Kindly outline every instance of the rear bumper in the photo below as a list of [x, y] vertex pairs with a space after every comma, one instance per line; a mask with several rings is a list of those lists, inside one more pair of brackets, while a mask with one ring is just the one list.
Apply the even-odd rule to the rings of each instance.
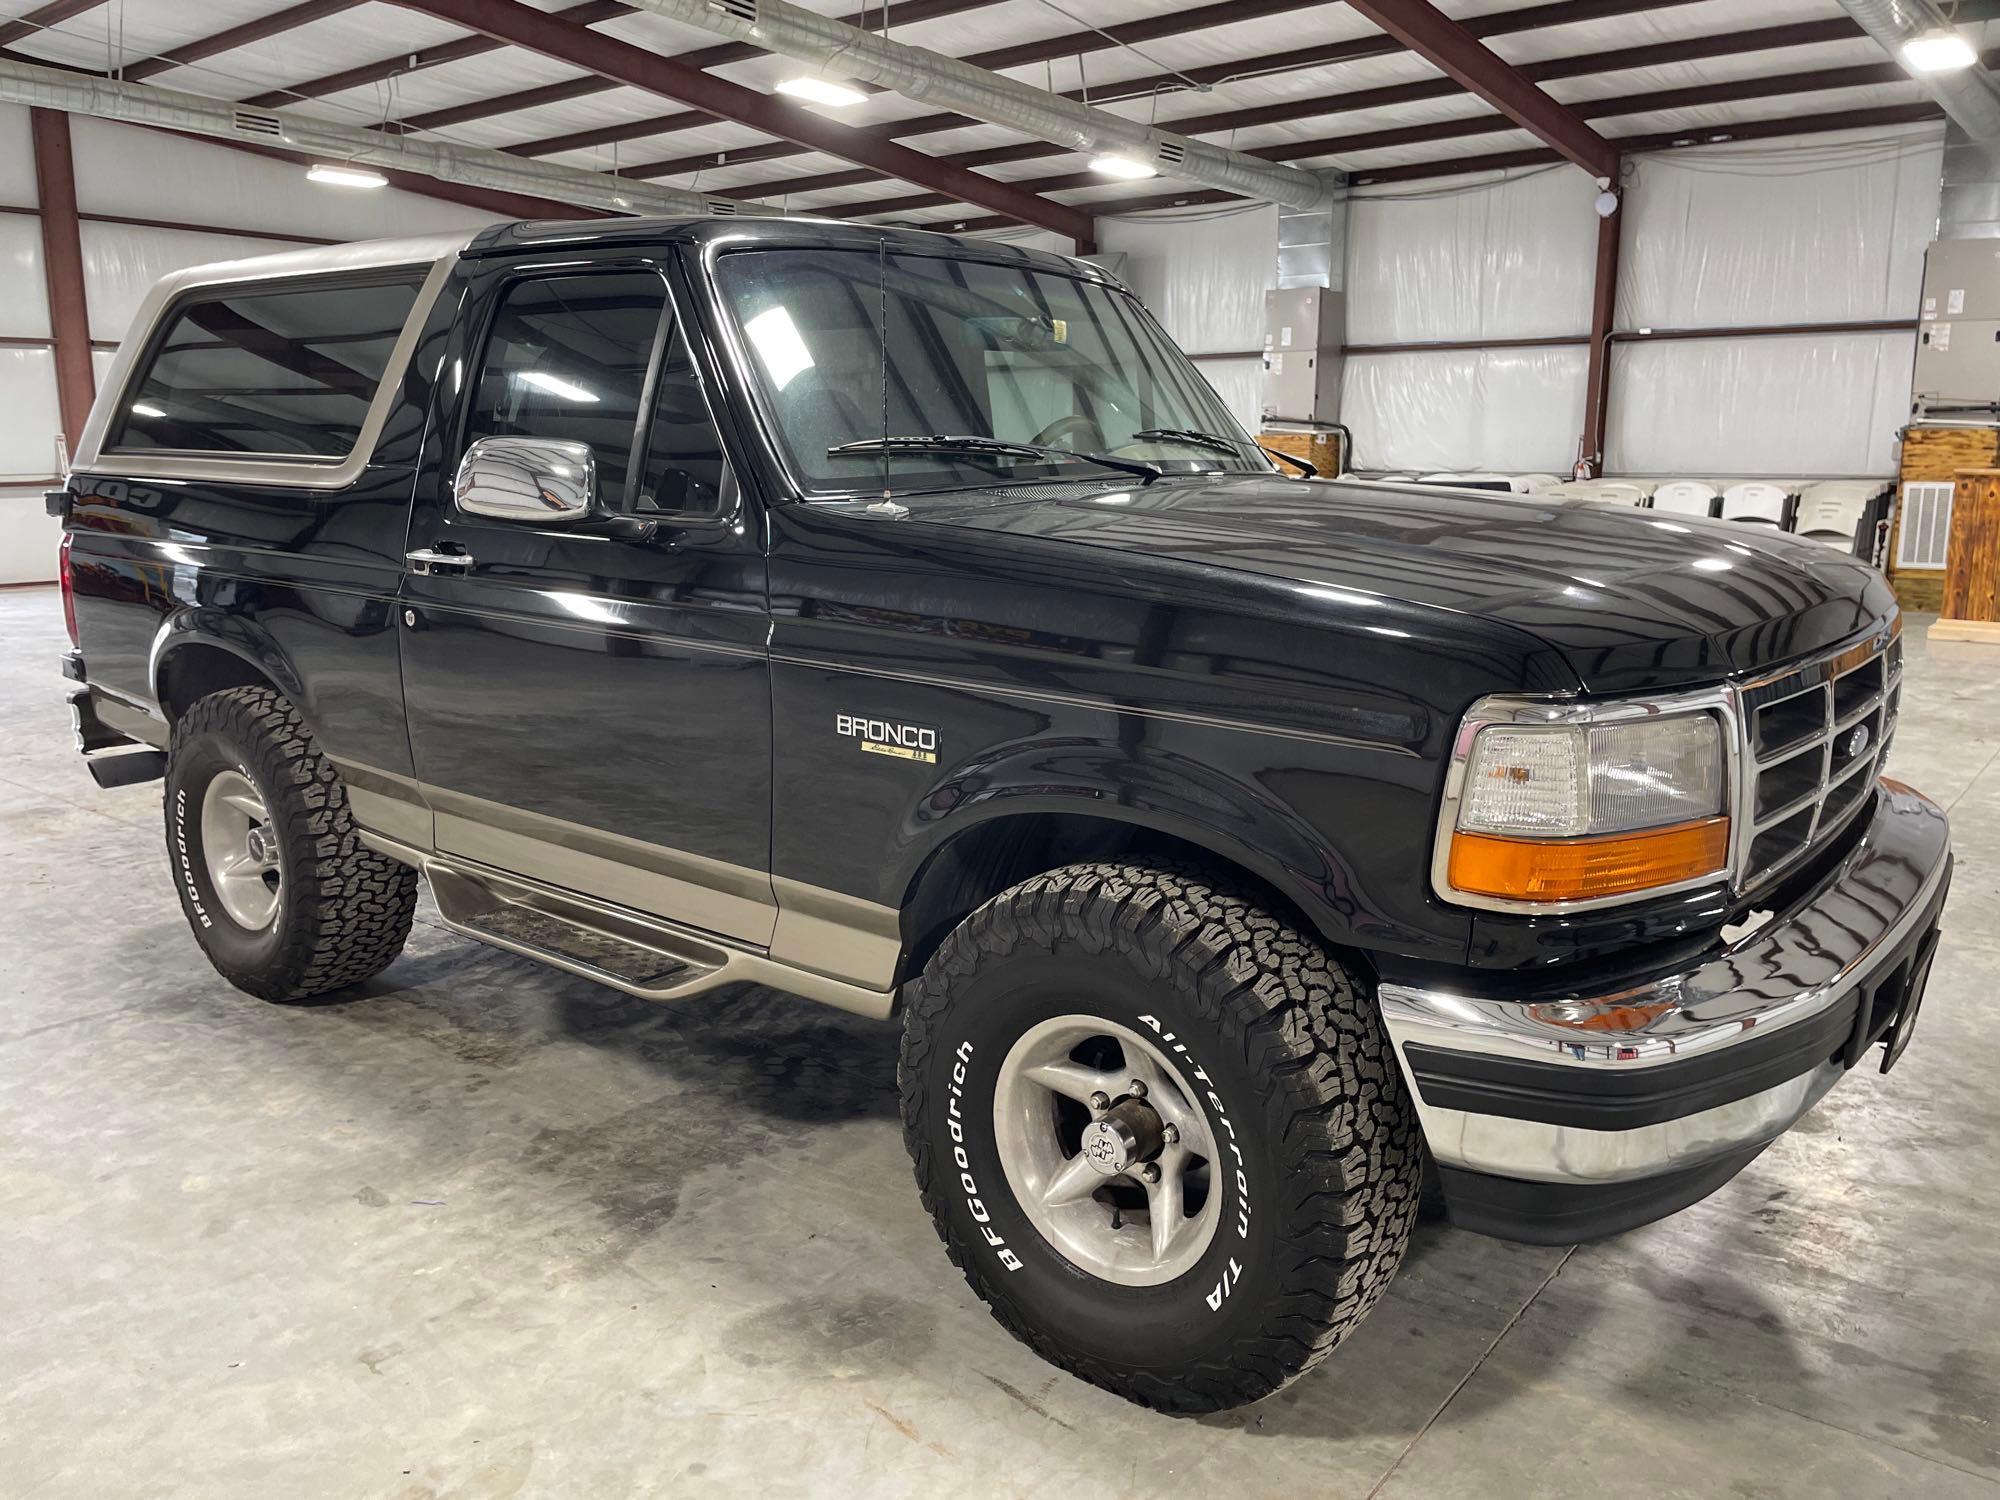
[[1564, 1241], [1615, 1232], [1680, 1208], [1718, 1187], [1816, 1103], [1892, 1026], [1928, 963], [1952, 869], [1943, 810], [1899, 783], [1883, 781], [1869, 825], [1856, 846], [1811, 894], [1692, 967], [1613, 992], [1526, 1002], [1392, 984], [1380, 987], [1383, 1014], [1456, 1221], [1508, 1237]]

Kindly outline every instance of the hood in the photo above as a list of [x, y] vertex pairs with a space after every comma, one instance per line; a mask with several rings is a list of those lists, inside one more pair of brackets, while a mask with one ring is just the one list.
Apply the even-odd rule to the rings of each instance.
[[1783, 663], [1837, 645], [1894, 613], [1895, 599], [1882, 575], [1844, 553], [1755, 524], [1693, 519], [1595, 502], [1542, 501], [1431, 488], [1296, 480], [1250, 474], [1171, 477], [1146, 485], [1050, 484], [929, 497], [914, 503], [915, 519], [1228, 569], [1298, 583], [1301, 608], [1338, 612], [1342, 594], [1364, 594], [1503, 623], [1540, 640], [1564, 659], [1587, 691], [1611, 693], [1690, 686]]

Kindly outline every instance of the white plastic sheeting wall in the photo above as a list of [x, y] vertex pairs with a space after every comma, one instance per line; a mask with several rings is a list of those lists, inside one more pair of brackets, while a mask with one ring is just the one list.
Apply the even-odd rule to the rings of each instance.
[[[1349, 206], [1348, 339], [1358, 345], [1572, 336], [1588, 330], [1595, 240], [1594, 183], [1568, 168], [1507, 180], [1449, 179], [1408, 189], [1357, 192]], [[1580, 346], [1424, 352], [1350, 356], [1343, 374], [1342, 419], [1354, 433], [1357, 467], [1405, 470], [1568, 470], [1581, 427], [1587, 356]]]
[[[1920, 299], [1925, 248], [1936, 230], [1943, 137], [1935, 126], [1864, 137], [1826, 136], [1767, 148], [1704, 148], [1638, 159], [1628, 192], [1619, 293], [1619, 326], [1626, 330], [1914, 319]], [[1707, 340], [1624, 346], [1615, 353], [1607, 465], [1615, 472], [1787, 475], [1895, 473], [1894, 432], [1907, 416], [1913, 333]]]
[[1276, 282], [1278, 209], [1274, 206], [1212, 214], [1100, 221], [1099, 246], [1107, 255], [1124, 255], [1117, 271], [1181, 347], [1191, 355], [1230, 354], [1234, 359], [1197, 359], [1197, 365], [1242, 425], [1254, 434], [1260, 426], [1264, 296]]
[[[71, 129], [80, 213], [213, 224], [248, 233], [198, 232], [84, 220], [80, 228], [91, 339], [120, 341], [145, 291], [162, 275], [189, 265], [297, 248], [297, 241], [263, 237], [271, 233], [339, 240], [434, 232], [486, 223], [492, 215], [392, 188], [358, 194], [308, 184], [301, 167], [151, 131], [73, 116]], [[0, 584], [53, 578], [57, 527], [44, 513], [40, 490], [55, 470], [60, 421], [51, 348], [0, 345]], [[0, 338], [47, 339], [50, 331], [39, 221], [32, 213], [0, 213]], [[19, 106], [0, 106], [0, 204], [17, 210], [38, 205], [28, 113]], [[96, 350], [92, 360], [100, 381], [112, 357], [108, 350]]]
[[[1616, 327], [1625, 330], [1913, 319], [1937, 210], [1941, 133], [1929, 126], [1863, 137], [1825, 136], [1751, 146], [1699, 148], [1637, 159], [1627, 192]], [[1614, 353], [1607, 461], [1611, 472], [1776, 475], [1893, 473], [1894, 433], [1906, 409], [1913, 336], [1876, 334], [1689, 341], [1621, 347]], [[1594, 184], [1574, 169], [1560, 168], [1506, 180], [1453, 180], [1411, 189], [1359, 190], [1349, 207], [1348, 328], [1353, 344], [1483, 340], [1586, 333], [1595, 244]], [[1358, 464], [1377, 469], [1567, 470], [1575, 459], [1584, 403], [1586, 352], [1580, 346], [1467, 352], [1435, 351], [1349, 358], [1343, 382], [1343, 420], [1354, 430]]]

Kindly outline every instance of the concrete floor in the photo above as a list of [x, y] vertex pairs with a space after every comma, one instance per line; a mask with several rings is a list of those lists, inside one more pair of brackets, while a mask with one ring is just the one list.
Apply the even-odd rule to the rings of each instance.
[[410, 949], [363, 997], [312, 1008], [266, 1006], [223, 985], [186, 933], [162, 859], [158, 785], [99, 793], [72, 752], [55, 663], [62, 635], [53, 592], [0, 592], [0, 1497], [603, 1497], [660, 1494], [1082, 1496], [2000, 1495], [2000, 1065], [1993, 967], [2000, 954], [2000, 649], [1926, 645], [1915, 621], [1896, 773], [1953, 806], [1960, 867], [1923, 1026], [1895, 1076], [1859, 1072], [1728, 1188], [1665, 1224], [1577, 1250], [1522, 1248], [1426, 1226], [1384, 1304], [1333, 1360], [1268, 1404], [1201, 1422], [1152, 1416], [1051, 1370], [992, 1323], [948, 1263], [917, 1203], [894, 1114], [895, 1029], [747, 989], [667, 1009], [628, 998], [447, 934], [424, 907]]

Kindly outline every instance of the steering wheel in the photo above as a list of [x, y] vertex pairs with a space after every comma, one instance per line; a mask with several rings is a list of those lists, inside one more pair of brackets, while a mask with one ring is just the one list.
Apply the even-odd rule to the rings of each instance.
[[[1105, 443], [1104, 433], [1093, 419], [1078, 412], [1057, 419], [1040, 430], [1031, 441], [1038, 446], [1058, 446], [1091, 450], [1102, 448]], [[1073, 434], [1080, 435], [1089, 433], [1095, 439], [1088, 443], [1065, 441]]]

